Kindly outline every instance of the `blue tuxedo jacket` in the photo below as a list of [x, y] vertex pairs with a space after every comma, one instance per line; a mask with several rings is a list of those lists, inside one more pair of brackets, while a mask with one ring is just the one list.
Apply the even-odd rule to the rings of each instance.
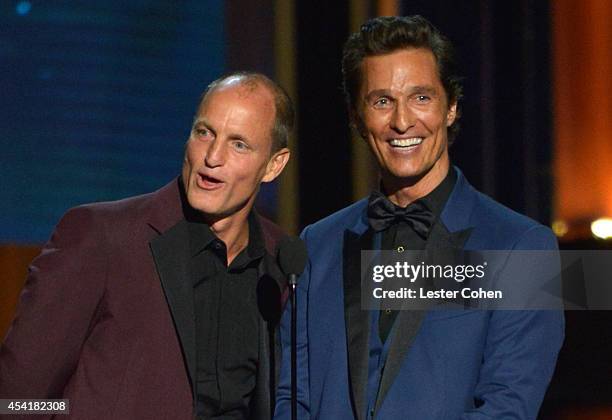
[[[562, 311], [508, 311], [457, 310], [453, 311], [400, 311], [396, 319], [386, 363], [382, 375], [373, 417], [379, 419], [535, 419], [555, 366], [557, 355], [564, 337], [564, 322]], [[360, 250], [372, 248], [374, 236], [369, 229], [366, 214], [368, 201], [364, 199], [304, 229], [302, 236], [307, 244], [309, 260], [298, 286], [298, 418], [303, 419], [367, 419], [367, 392], [370, 312], [360, 308]], [[469, 250], [557, 250], [556, 239], [549, 229], [503, 206], [475, 190], [455, 167], [458, 174], [457, 181], [438, 222], [433, 227], [427, 244]], [[290, 310], [283, 315], [281, 330], [283, 353], [275, 418], [290, 418]]]

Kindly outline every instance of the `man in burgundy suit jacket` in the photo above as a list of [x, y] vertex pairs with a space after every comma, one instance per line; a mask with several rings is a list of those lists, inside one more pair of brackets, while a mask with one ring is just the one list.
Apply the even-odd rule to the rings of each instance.
[[[254, 387], [244, 398], [244, 407], [216, 414], [236, 418], [270, 418], [276, 372], [274, 329], [281, 306], [280, 273], [272, 257], [277, 240], [282, 236], [280, 229], [254, 212], [252, 207], [261, 182], [270, 182], [281, 173], [289, 158], [287, 139], [293, 123], [293, 112], [290, 100], [279, 86], [262, 75], [253, 73], [234, 73], [212, 83], [203, 95], [185, 151], [182, 175], [156, 192], [115, 202], [85, 205], [67, 211], [39, 256], [33, 261], [14, 321], [0, 349], [0, 398], [69, 398], [70, 417], [104, 419], [186, 419], [204, 415], [198, 406], [196, 386], [203, 352], [196, 333], [199, 306], [194, 303], [193, 244], [195, 231], [206, 229], [217, 250], [224, 248], [223, 267], [232, 267], [232, 262], [251, 252], [251, 244], [256, 236], [262, 250], [261, 256], [250, 261], [257, 270], [254, 279], [258, 331], [253, 351], [257, 356], [254, 374], [247, 378]], [[244, 348], [223, 349], [243, 355]]]

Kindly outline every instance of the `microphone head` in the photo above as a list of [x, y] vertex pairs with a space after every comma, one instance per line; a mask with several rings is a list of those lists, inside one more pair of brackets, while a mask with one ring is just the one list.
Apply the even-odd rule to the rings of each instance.
[[307, 260], [307, 250], [304, 241], [298, 237], [287, 236], [280, 241], [277, 248], [277, 257], [279, 265], [284, 275], [289, 276], [290, 274], [299, 275], [303, 273]]

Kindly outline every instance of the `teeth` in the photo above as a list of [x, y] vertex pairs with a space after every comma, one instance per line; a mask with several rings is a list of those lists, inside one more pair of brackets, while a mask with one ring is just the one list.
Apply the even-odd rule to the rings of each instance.
[[416, 145], [420, 144], [423, 140], [423, 138], [419, 137], [413, 137], [415, 138], [401, 139], [393, 139], [389, 142], [392, 146], [407, 147]]

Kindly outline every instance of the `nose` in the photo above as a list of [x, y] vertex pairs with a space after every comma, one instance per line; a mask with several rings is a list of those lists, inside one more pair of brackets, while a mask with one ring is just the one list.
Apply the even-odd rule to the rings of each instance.
[[212, 168], [224, 165], [225, 159], [225, 149], [224, 143], [218, 137], [211, 141], [209, 146], [205, 154], [205, 162], [206, 166]]
[[392, 117], [390, 123], [390, 127], [399, 133], [405, 133], [408, 129], [414, 125], [414, 114], [408, 105], [399, 100], [393, 112]]

